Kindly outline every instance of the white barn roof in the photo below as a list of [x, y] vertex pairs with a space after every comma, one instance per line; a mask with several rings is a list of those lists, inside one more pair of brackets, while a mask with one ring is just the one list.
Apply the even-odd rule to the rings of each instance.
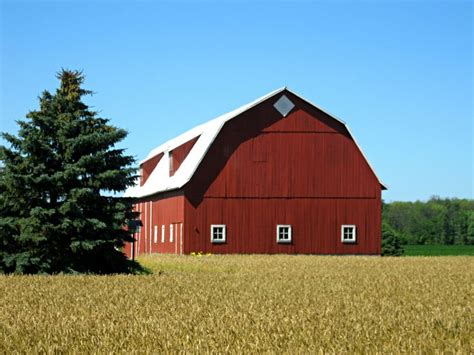
[[[141, 186], [138, 178], [136, 185], [127, 189], [124, 195], [126, 197], [141, 198], [163, 192], [181, 188], [190, 180], [225, 123], [264, 101], [286, 90], [320, 110], [324, 112], [345, 126], [354, 141], [383, 188], [387, 188], [377, 176], [375, 172], [355, 139], [346, 123], [338, 118], [291, 91], [287, 88], [283, 87], [267, 94], [259, 98], [254, 101], [200, 125], [168, 141], [152, 150], [144, 160], [139, 163], [141, 164], [161, 153], [165, 153], [149, 176], [144, 185]], [[199, 137], [187, 156], [173, 176], [169, 176], [169, 152], [196, 137]]]

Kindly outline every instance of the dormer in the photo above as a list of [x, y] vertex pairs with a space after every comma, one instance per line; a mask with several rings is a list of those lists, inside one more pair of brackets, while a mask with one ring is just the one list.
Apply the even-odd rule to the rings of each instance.
[[144, 162], [140, 165], [140, 186], [143, 186], [152, 172], [155, 168], [163, 156], [163, 153], [161, 153], [157, 155]]

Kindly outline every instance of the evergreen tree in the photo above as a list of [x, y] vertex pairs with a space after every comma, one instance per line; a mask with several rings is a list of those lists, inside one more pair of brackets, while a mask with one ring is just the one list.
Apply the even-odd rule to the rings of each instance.
[[60, 81], [60, 86], [54, 95], [46, 91], [39, 98], [40, 108], [27, 114], [27, 119], [18, 121], [19, 129], [18, 136], [2, 133], [3, 138], [10, 143], [10, 147], [0, 146], [0, 160], [3, 166], [0, 178], [0, 272], [28, 273], [88, 272], [97, 273], [131, 272], [139, 270], [138, 264], [128, 260], [121, 250], [125, 241], [132, 241], [131, 234], [124, 229], [126, 222], [134, 217], [130, 200], [112, 196], [134, 184], [135, 170], [130, 166], [135, 160], [114, 146], [126, 137], [126, 131], [110, 125], [108, 119], [102, 118], [81, 101], [83, 97], [92, 93], [82, 88], [84, 77], [81, 72], [62, 70], [57, 76]]
[[394, 229], [387, 223], [383, 221], [382, 226], [382, 256], [399, 256], [403, 255], [404, 251], [401, 241]]

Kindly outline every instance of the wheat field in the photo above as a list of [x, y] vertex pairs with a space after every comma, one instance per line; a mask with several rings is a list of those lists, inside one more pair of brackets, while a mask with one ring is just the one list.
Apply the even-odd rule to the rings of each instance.
[[138, 352], [263, 352], [310, 353], [321, 352], [354, 353], [381, 352], [437, 352], [444, 351], [470, 353], [474, 352], [473, 313], [474, 257], [423, 257], [401, 258], [316, 256], [224, 256], [148, 256], [139, 260], [154, 272], [150, 275], [134, 276], [0, 276], [0, 353], [27, 353], [50, 352], [73, 353]]

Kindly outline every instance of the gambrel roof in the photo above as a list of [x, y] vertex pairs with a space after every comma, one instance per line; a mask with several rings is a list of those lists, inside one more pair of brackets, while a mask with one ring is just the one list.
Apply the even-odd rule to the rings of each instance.
[[[346, 123], [285, 87], [283, 87], [267, 94], [247, 104], [198, 126], [168, 141], [152, 150], [144, 160], [139, 163], [141, 164], [162, 153], [164, 153], [162, 157], [142, 187], [139, 181], [125, 192], [125, 197], [141, 198], [159, 193], [181, 188], [190, 180], [212, 144], [226, 122], [234, 118], [265, 101], [285, 91], [294, 95], [328, 115], [337, 121], [344, 125], [372, 171], [377, 178], [383, 189], [387, 188], [377, 176], [375, 172], [355, 139]], [[196, 137], [199, 137], [187, 156], [173, 176], [169, 174], [170, 159], [169, 152]]]

